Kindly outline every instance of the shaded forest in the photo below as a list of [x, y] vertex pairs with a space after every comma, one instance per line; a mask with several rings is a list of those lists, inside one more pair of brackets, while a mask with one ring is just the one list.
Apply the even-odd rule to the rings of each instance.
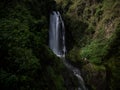
[[0, 89], [3, 90], [64, 90], [64, 85], [62, 71], [64, 71], [64, 67], [59, 58], [56, 57], [49, 48], [48, 45], [48, 39], [49, 19], [49, 14], [52, 9], [54, 2], [53, 0], [43, 0], [45, 1], [39, 0], [5, 0], [0, 2]]

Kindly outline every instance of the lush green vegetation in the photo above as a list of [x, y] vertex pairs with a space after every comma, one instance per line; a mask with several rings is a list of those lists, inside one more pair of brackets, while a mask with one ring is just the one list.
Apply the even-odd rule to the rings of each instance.
[[87, 85], [90, 90], [120, 90], [119, 84], [120, 78], [120, 34], [120, 9], [119, 11], [120, 5], [120, 1], [118, 0], [58, 0], [5, 0], [0, 2], [0, 90], [7, 90], [11, 89], [16, 90], [75, 90], [78, 85], [76, 78], [75, 79], [73, 75], [69, 75], [69, 71], [65, 68], [60, 59], [56, 57], [48, 47], [48, 39], [49, 19], [49, 15], [52, 10], [59, 10], [62, 14], [64, 21], [65, 21], [66, 33], [67, 59], [76, 66], [81, 69], [82, 74]]
[[67, 46], [68, 50], [67, 57], [73, 64], [77, 66], [83, 70], [83, 75], [85, 80], [89, 87], [90, 84], [93, 90], [118, 90], [120, 89], [119, 85], [120, 85], [119, 81], [120, 79], [120, 73], [118, 64], [120, 63], [119, 59], [120, 53], [120, 46], [119, 41], [120, 43], [120, 37], [119, 39], [120, 33], [119, 34], [120, 28], [119, 29], [120, 23], [120, 9], [119, 11], [120, 5], [120, 1], [118, 0], [69, 0], [56, 0], [57, 4], [61, 7], [58, 7], [58, 8], [63, 14], [66, 26], [66, 38]]
[[52, 9], [53, 4], [54, 6], [54, 1], [52, 0], [43, 0], [45, 1], [37, 0], [5, 0], [2, 2], [1, 0], [0, 5], [0, 89], [3, 90], [64, 90], [66, 89], [63, 76], [62, 71], [66, 71], [60, 59], [55, 56], [49, 49], [47, 45], [48, 43], [48, 34], [49, 18], [49, 14]]

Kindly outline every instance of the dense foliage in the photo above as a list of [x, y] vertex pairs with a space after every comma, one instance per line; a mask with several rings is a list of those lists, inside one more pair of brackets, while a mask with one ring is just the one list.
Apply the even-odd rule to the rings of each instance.
[[90, 90], [119, 90], [120, 88], [119, 86], [120, 76], [120, 32], [120, 1], [118, 0], [62, 0], [5, 0], [0, 2], [0, 90], [75, 90], [78, 84], [76, 79], [73, 75], [69, 75], [69, 71], [65, 68], [60, 59], [56, 57], [48, 47], [48, 39], [49, 19], [49, 15], [52, 10], [56, 10], [56, 7], [62, 14], [63, 18], [65, 22], [66, 33], [67, 59], [76, 66], [81, 69], [82, 74], [87, 85]]
[[119, 59], [120, 53], [119, 51], [120, 47], [120, 37], [119, 39], [120, 33], [119, 34], [120, 28], [119, 29], [120, 23], [120, 1], [118, 0], [56, 0], [57, 4], [59, 5], [58, 8], [63, 14], [66, 26], [66, 40], [67, 44], [66, 44], [68, 49], [67, 58], [75, 65], [79, 67], [83, 70], [83, 76], [87, 84], [90, 85], [93, 90], [118, 90], [120, 89], [119, 85], [120, 85], [119, 81], [120, 79], [120, 73], [119, 68], [120, 68], [118, 64], [120, 63]]
[[52, 0], [43, 0], [45, 1], [39, 0], [5, 0], [0, 2], [0, 90], [65, 90], [64, 81], [63, 77], [62, 72], [64, 68], [60, 59], [55, 56], [48, 47], [47, 45], [48, 39], [49, 14], [52, 9], [55, 2]]

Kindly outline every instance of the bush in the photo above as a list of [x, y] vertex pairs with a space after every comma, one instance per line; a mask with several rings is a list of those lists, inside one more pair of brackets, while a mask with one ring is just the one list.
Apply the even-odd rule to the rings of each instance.
[[97, 40], [94, 40], [88, 45], [82, 48], [80, 54], [82, 59], [83, 58], [87, 58], [90, 62], [94, 63], [99, 64], [102, 62], [104, 55], [108, 54], [107, 53], [107, 49], [108, 47], [106, 42], [108, 41], [103, 41], [99, 40], [95, 39]]

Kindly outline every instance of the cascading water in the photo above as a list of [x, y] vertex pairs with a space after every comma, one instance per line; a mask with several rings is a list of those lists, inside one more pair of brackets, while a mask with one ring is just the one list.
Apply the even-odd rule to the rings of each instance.
[[57, 12], [53, 11], [50, 16], [50, 23], [49, 38], [49, 46], [54, 53], [63, 60], [63, 62], [67, 68], [71, 71], [72, 71], [73, 74], [78, 78], [79, 84], [78, 90], [87, 90], [84, 84], [84, 82], [81, 76], [81, 75], [80, 71], [76, 68], [74, 67], [65, 60], [65, 54], [66, 50], [65, 43], [65, 32], [64, 23], [61, 16], [59, 12]]
[[64, 25], [63, 21], [59, 12], [53, 12], [50, 16], [50, 23], [49, 38], [49, 45], [52, 50], [56, 55], [60, 57], [64, 57], [65, 55], [66, 50], [65, 47], [65, 34]]

